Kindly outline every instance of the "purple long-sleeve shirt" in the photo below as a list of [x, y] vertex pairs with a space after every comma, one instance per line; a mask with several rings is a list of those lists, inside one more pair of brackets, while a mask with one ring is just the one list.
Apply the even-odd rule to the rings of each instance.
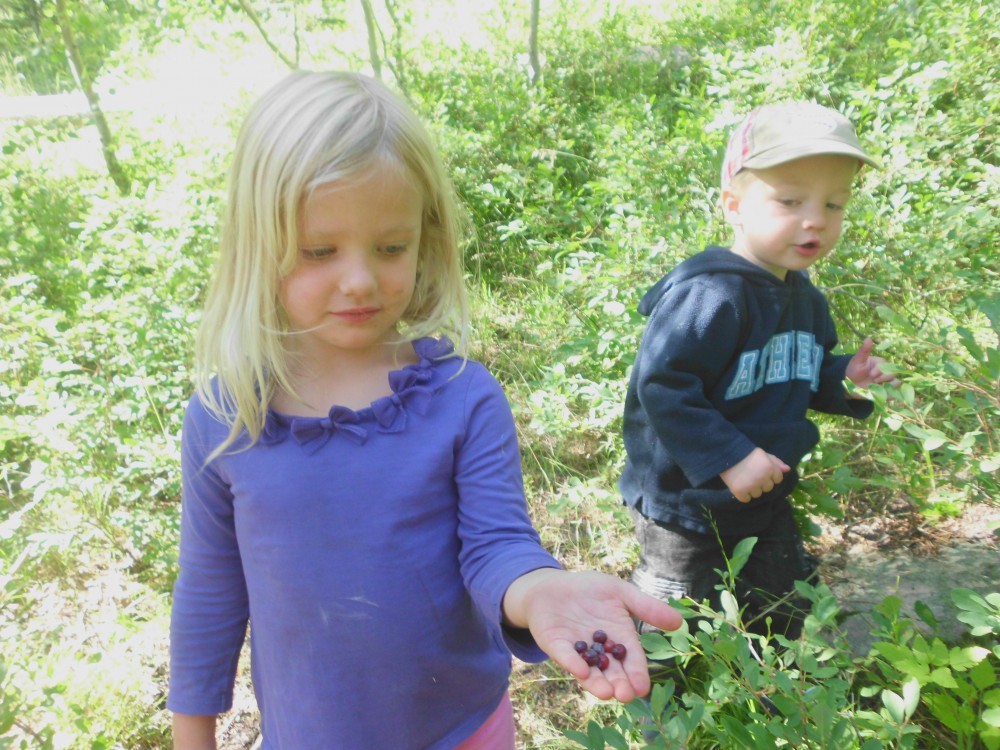
[[288, 417], [271, 412], [261, 441], [247, 450], [229, 452], [203, 467], [204, 460], [229, 432], [194, 396], [186, 413], [182, 444], [183, 498], [179, 577], [175, 586], [171, 636], [170, 711], [213, 715], [231, 708], [235, 669], [249, 619], [254, 689], [261, 712], [264, 750], [454, 748], [493, 712], [508, 685], [511, 652], [527, 662], [546, 658], [526, 633], [501, 627], [501, 601], [510, 583], [530, 570], [559, 565], [541, 546], [526, 510], [514, 422], [502, 389], [481, 365], [456, 358], [434, 359], [449, 348], [447, 342], [424, 339], [413, 344], [421, 360], [389, 375], [393, 394], [359, 411], [334, 406], [327, 418]]

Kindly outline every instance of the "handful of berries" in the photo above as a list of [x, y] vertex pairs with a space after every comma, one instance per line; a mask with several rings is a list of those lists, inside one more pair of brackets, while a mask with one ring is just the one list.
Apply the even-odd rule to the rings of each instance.
[[592, 636], [593, 642], [589, 645], [584, 641], [577, 641], [574, 645], [575, 650], [581, 655], [589, 666], [596, 666], [602, 671], [606, 669], [610, 663], [609, 655], [619, 661], [625, 658], [627, 651], [625, 646], [610, 640], [604, 630], [596, 630]]

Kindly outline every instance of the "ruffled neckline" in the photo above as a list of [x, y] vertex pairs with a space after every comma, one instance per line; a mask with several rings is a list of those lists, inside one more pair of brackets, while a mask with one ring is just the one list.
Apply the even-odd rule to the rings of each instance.
[[358, 410], [335, 404], [325, 417], [292, 416], [268, 410], [260, 440], [265, 446], [282, 442], [290, 437], [311, 452], [317, 451], [336, 435], [361, 444], [366, 442], [372, 430], [382, 433], [402, 432], [406, 427], [408, 414], [427, 414], [434, 394], [447, 383], [448, 377], [441, 366], [454, 351], [453, 343], [448, 339], [421, 338], [411, 342], [420, 361], [390, 372], [388, 378], [391, 393]]

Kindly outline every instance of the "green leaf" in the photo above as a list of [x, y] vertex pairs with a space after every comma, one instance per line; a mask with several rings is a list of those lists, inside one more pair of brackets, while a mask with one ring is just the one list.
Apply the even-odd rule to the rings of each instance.
[[997, 676], [994, 667], [990, 661], [984, 659], [969, 671], [969, 676], [976, 688], [983, 691], [997, 683]]
[[665, 637], [661, 633], [649, 632], [641, 635], [640, 641], [649, 658], [659, 660], [671, 658], [677, 655], [677, 651]]
[[959, 609], [968, 610], [978, 611], [987, 608], [987, 603], [985, 599], [973, 590], [959, 587], [952, 590], [951, 595], [952, 600]]
[[892, 326], [901, 332], [910, 336], [916, 336], [917, 332], [913, 325], [903, 316], [890, 308], [883, 306], [877, 306], [876, 311], [877, 315]]
[[587, 735], [576, 730], [567, 729], [563, 731], [563, 735], [573, 741], [586, 748], [591, 748], [588, 737]]
[[935, 669], [929, 674], [928, 681], [945, 688], [958, 689], [959, 686], [951, 672], [947, 667], [940, 667]]
[[729, 736], [729, 740], [737, 744], [732, 747], [746, 748], [746, 750], [754, 750], [756, 748], [753, 737], [745, 726], [734, 718], [727, 715], [721, 717], [720, 721]]
[[668, 680], [666, 684], [658, 684], [653, 687], [650, 703], [651, 712], [654, 717], [661, 717], [667, 704], [669, 698], [673, 691], [674, 686], [672, 680]]
[[740, 573], [748, 560], [757, 541], [757, 537], [747, 537], [739, 542], [735, 547], [729, 562], [729, 566], [731, 573], [734, 577]]
[[957, 647], [952, 648], [949, 654], [949, 663], [953, 669], [964, 671], [971, 668], [985, 659], [991, 654], [988, 649], [977, 646], [963, 648]]
[[604, 750], [606, 744], [604, 738], [604, 729], [599, 723], [594, 720], [590, 720], [588, 724], [587, 738], [589, 750]]
[[913, 436], [921, 440], [924, 449], [930, 451], [938, 448], [945, 444], [948, 440], [947, 436], [939, 430], [925, 428], [910, 422], [903, 423], [904, 430]]
[[927, 697], [926, 703], [933, 716], [945, 726], [953, 731], [958, 729], [961, 723], [960, 708], [957, 702], [951, 695], [939, 693]]
[[720, 603], [725, 615], [726, 621], [734, 624], [738, 622], [739, 616], [738, 604], [732, 593], [728, 590], [723, 590], [720, 595]]
[[628, 743], [620, 732], [613, 727], [606, 727], [604, 730], [604, 737], [606, 744], [617, 750], [628, 750]]
[[981, 718], [987, 725], [1000, 728], [1000, 707], [992, 708], [982, 711]]
[[929, 666], [926, 658], [921, 658], [921, 654], [916, 651], [900, 646], [883, 642], [877, 642], [872, 645], [873, 649], [887, 660], [892, 667], [906, 675], [924, 678], [929, 674]]
[[904, 683], [903, 690], [904, 711], [907, 718], [913, 715], [919, 703], [920, 693], [920, 685], [914, 678]]
[[914, 602], [914, 611], [920, 618], [924, 622], [933, 630], [937, 632], [939, 628], [939, 624], [936, 615], [930, 607], [922, 601], [918, 600]]
[[888, 689], [884, 689], [881, 694], [882, 701], [893, 721], [898, 725], [902, 725], [906, 718], [905, 703], [902, 697]]

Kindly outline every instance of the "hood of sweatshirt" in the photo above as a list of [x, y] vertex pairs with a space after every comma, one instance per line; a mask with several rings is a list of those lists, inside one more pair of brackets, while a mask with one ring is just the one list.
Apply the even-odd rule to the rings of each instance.
[[644, 316], [649, 316], [662, 296], [670, 287], [699, 275], [708, 274], [732, 274], [741, 276], [754, 286], [777, 288], [783, 288], [789, 280], [795, 283], [793, 277], [805, 275], [800, 272], [789, 272], [787, 281], [780, 279], [770, 272], [754, 264], [726, 248], [718, 246], [709, 246], [702, 252], [688, 258], [678, 265], [649, 289], [642, 298], [637, 309]]

